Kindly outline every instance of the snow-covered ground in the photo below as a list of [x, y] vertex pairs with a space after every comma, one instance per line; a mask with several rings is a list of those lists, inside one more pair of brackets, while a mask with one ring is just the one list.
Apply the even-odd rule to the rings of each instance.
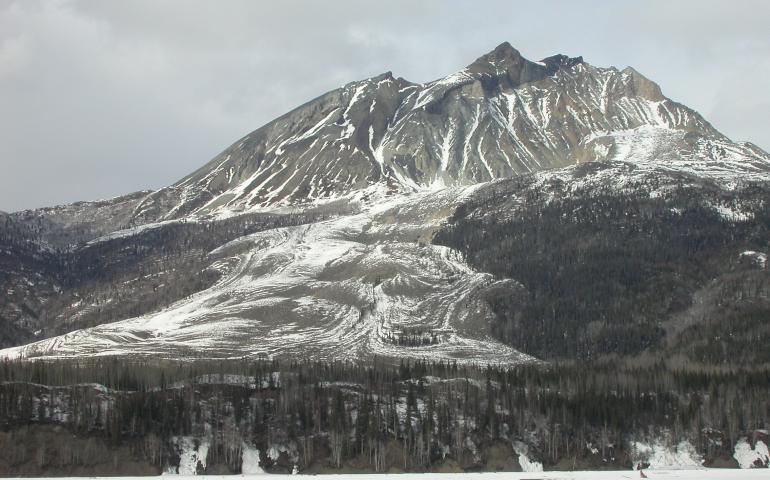
[[[733, 456], [739, 464], [741, 468], [751, 468], [758, 464], [767, 466], [770, 461], [770, 453], [767, 444], [760, 440], [756, 442], [753, 448], [750, 445], [747, 438], [741, 438], [738, 442], [735, 447]], [[770, 478], [770, 472], [767, 477]]]
[[631, 443], [631, 452], [632, 464], [637, 465], [641, 463], [648, 463], [651, 468], [656, 470], [661, 469], [681, 469], [685, 470], [702, 468], [703, 459], [692, 444], [687, 441], [682, 441], [675, 445], [666, 444], [661, 438], [651, 444], [637, 441]]
[[[576, 479], [607, 480], [644, 478], [637, 471], [581, 471], [579, 472], [510, 472], [488, 473], [436, 474], [403, 474], [367, 475], [366, 480], [425, 480], [429, 479], [442, 480], [512, 480], [559, 479], [567, 480]], [[722, 480], [743, 479], [765, 479], [770, 478], [770, 473], [766, 470], [728, 470], [717, 469], [713, 470], [683, 470], [644, 472], [648, 479], [718, 479]], [[361, 480], [361, 475], [320, 475], [312, 477], [319, 480]], [[276, 477], [291, 477], [279, 475]]]
[[[314, 475], [307, 477], [317, 480], [495, 480], [534, 480], [538, 479], [563, 480], [601, 480], [632, 479], [643, 478], [638, 471], [580, 471], [578, 472], [539, 472], [535, 473], [517, 472], [439, 474], [432, 473], [426, 474], [373, 474], [369, 475], [353, 474]], [[650, 479], [715, 480], [733, 480], [766, 479], [770, 478], [770, 471], [764, 469], [744, 470], [722, 469], [702, 470], [645, 471], [645, 475]], [[208, 480], [231, 480], [234, 476], [206, 475]], [[271, 479], [295, 479], [299, 476], [268, 474]], [[191, 480], [198, 477], [187, 475], [173, 475], [174, 479], [187, 479]], [[145, 480], [149, 477], [118, 477], [124, 480]], [[108, 480], [116, 477], [89, 477], [93, 480]], [[262, 479], [263, 475], [244, 475], [239, 478], [259, 477]]]
[[[0, 353], [4, 357], [66, 357], [88, 355], [141, 354], [180, 357], [306, 356], [318, 359], [356, 359], [372, 355], [481, 363], [520, 363], [534, 360], [492, 338], [487, 327], [492, 314], [483, 298], [485, 291], [498, 285], [491, 275], [473, 270], [455, 250], [430, 243], [430, 237], [464, 197], [476, 189], [476, 185], [408, 195], [380, 196], [363, 204], [360, 212], [306, 225], [274, 229], [242, 237], [211, 252], [209, 256], [235, 266], [225, 270], [219, 283], [156, 313], [77, 331]], [[420, 345], [398, 343], [401, 336], [426, 342]]]

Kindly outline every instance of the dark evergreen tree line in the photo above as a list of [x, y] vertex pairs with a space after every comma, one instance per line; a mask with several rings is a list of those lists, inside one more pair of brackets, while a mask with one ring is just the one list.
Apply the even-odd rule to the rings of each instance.
[[502, 368], [419, 362], [393, 366], [379, 361], [369, 366], [346, 363], [284, 363], [272, 361], [172, 362], [132, 362], [113, 360], [97, 360], [86, 362], [27, 363], [7, 362], [0, 364], [0, 427], [8, 432], [31, 424], [63, 424], [75, 434], [99, 436], [114, 445], [140, 441], [156, 463], [173, 459], [172, 439], [181, 435], [210, 439], [209, 462], [227, 465], [234, 472], [239, 470], [243, 441], [266, 452], [270, 446], [283, 445], [293, 452], [276, 461], [264, 457], [265, 465], [288, 466], [295, 461], [303, 468], [320, 464], [338, 468], [352, 463], [379, 472], [395, 466], [403, 470], [424, 471], [450, 458], [464, 465], [482, 464], [486, 449], [495, 443], [527, 440], [535, 457], [554, 467], [566, 459], [591, 458], [588, 444], [600, 449], [602, 458], [628, 459], [627, 441], [669, 434], [676, 440], [689, 439], [704, 455], [729, 457], [738, 438], [770, 427], [770, 371], [762, 369], [668, 369], [663, 363], [641, 368], [614, 364], [572, 364]]
[[[604, 191], [574, 189], [545, 200], [546, 193], [525, 177], [495, 184], [480, 191], [458, 209], [450, 224], [436, 235], [435, 242], [461, 250], [469, 263], [481, 270], [520, 282], [489, 293], [487, 298], [497, 317], [492, 329], [499, 339], [538, 358], [596, 359], [606, 355], [637, 356], [646, 351], [654, 356], [678, 356], [705, 364], [770, 364], [770, 351], [766, 347], [770, 339], [770, 277], [766, 266], [741, 259], [744, 251], [770, 252], [770, 187], [752, 184], [731, 192], [703, 185], [697, 187], [684, 183], [663, 195], [651, 195], [654, 184], [626, 193], [610, 187]], [[746, 217], [736, 221], [719, 214], [714, 205], [732, 205]], [[692, 308], [697, 294], [701, 308]]]

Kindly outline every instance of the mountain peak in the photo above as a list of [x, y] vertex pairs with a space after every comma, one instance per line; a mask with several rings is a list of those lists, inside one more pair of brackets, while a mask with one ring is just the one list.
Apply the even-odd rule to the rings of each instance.
[[484, 57], [500, 60], [520, 59], [522, 57], [519, 51], [513, 47], [510, 43], [506, 41], [498, 45], [495, 49], [480, 58], [486, 58]]
[[503, 42], [490, 52], [481, 56], [468, 66], [468, 69], [473, 72], [487, 72], [491, 67], [499, 72], [505, 71], [514, 66], [518, 65], [524, 60], [519, 51], [514, 48], [509, 42]]
[[553, 74], [561, 68], [567, 68], [584, 62], [582, 57], [569, 57], [565, 55], [556, 55], [549, 57], [538, 63], [532, 62], [523, 57], [520, 52], [508, 42], [503, 42], [490, 52], [480, 57], [467, 67], [467, 71], [482, 77], [492, 78], [504, 88], [512, 88], [524, 83], [534, 81]]
[[[463, 69], [430, 83], [416, 84], [386, 72], [364, 80], [352, 82], [303, 105], [242, 138], [202, 168], [173, 186], [151, 195], [137, 211], [141, 222], [176, 219], [191, 214], [200, 216], [320, 202], [378, 184], [392, 190], [409, 190], [475, 183], [574, 164], [584, 158], [607, 158], [606, 145], [600, 145], [601, 155], [586, 150], [585, 142], [611, 132], [647, 127], [700, 133], [716, 138], [719, 134], [695, 112], [672, 102], [666, 102], [657, 85], [630, 68], [622, 71], [587, 66], [582, 69], [583, 58], [558, 54], [535, 63], [523, 57], [510, 43], [504, 42]], [[572, 74], [555, 77], [558, 71], [568, 71]]]

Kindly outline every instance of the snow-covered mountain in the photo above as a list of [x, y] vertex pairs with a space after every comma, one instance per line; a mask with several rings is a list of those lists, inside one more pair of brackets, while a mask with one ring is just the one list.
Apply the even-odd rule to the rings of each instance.
[[[465, 68], [434, 82], [415, 84], [387, 73], [330, 91], [245, 136], [201, 168], [168, 188], [106, 200], [3, 215], [2, 267], [0, 320], [16, 333], [4, 339], [6, 345], [39, 341], [2, 352], [7, 356], [69, 356], [123, 354], [174, 356], [302, 355], [317, 358], [360, 358], [372, 355], [508, 363], [535, 360], [498, 333], [501, 295], [511, 303], [532, 293], [530, 285], [520, 279], [486, 273], [467, 261], [459, 245], [435, 245], [434, 238], [471, 210], [478, 218], [512, 221], [521, 207], [542, 207], [578, 191], [585, 199], [595, 194], [665, 199], [686, 185], [694, 193], [693, 202], [729, 222], [761, 221], [764, 204], [746, 191], [770, 185], [770, 155], [752, 144], [731, 142], [694, 111], [665, 97], [658, 86], [633, 69], [597, 68], [578, 58], [557, 55], [535, 63], [525, 59], [506, 42]], [[766, 256], [767, 245], [760, 244], [751, 252]], [[580, 168], [590, 162], [603, 168]]]
[[191, 214], [242, 211], [256, 206], [295, 205], [336, 197], [380, 182], [400, 191], [470, 184], [572, 164], [591, 157], [584, 149], [586, 140], [611, 132], [646, 126], [658, 126], [721, 139], [721, 135], [695, 112], [664, 97], [657, 85], [632, 69], [596, 68], [578, 59], [557, 55], [536, 63], [527, 60], [506, 42], [465, 68], [446, 77], [424, 84], [415, 84], [387, 73], [350, 84], [325, 94], [245, 136], [199, 170], [170, 187], [152, 194], [136, 206], [135, 216], [154, 220], [176, 218]]

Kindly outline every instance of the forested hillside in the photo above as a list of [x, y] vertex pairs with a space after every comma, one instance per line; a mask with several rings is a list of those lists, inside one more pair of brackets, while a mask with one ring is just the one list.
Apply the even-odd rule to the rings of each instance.
[[[434, 242], [460, 250], [472, 266], [514, 283], [487, 296], [496, 316], [493, 329], [496, 336], [513, 347], [543, 359], [594, 359], [609, 355], [653, 359], [674, 359], [706, 365], [770, 365], [770, 277], [765, 254], [770, 250], [770, 189], [766, 183], [746, 183], [729, 191], [717, 184], [684, 177], [675, 182], [657, 174], [623, 189], [595, 183], [605, 173], [618, 177], [624, 172], [606, 164], [586, 164], [575, 168], [573, 182], [530, 176], [505, 180], [483, 187], [457, 209], [449, 224], [436, 235]], [[658, 192], [665, 185], [665, 195]]]
[[136, 316], [156, 310], [211, 286], [232, 267], [232, 256], [239, 247], [223, 249], [225, 256], [214, 251], [233, 240], [261, 231], [304, 224], [323, 219], [329, 213], [311, 212], [299, 214], [248, 214], [211, 222], [182, 221], [138, 227], [128, 225], [114, 233], [95, 238], [92, 233], [73, 228], [51, 226], [45, 217], [21, 219], [10, 215], [0, 216], [0, 289], [5, 295], [0, 308], [0, 348]]

